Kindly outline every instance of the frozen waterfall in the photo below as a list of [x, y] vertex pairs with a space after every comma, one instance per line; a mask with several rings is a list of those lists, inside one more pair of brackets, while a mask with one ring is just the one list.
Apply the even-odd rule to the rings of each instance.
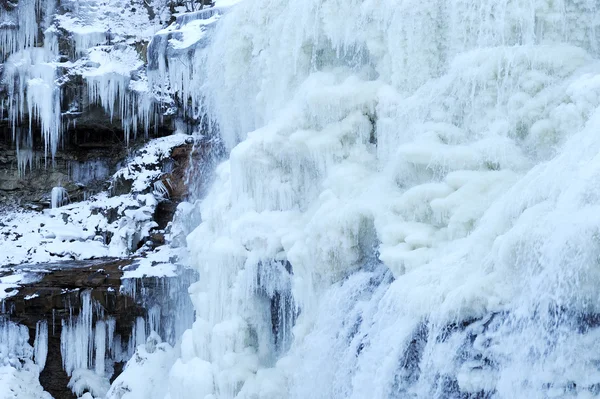
[[[32, 150], [35, 135], [40, 135], [47, 155], [56, 153], [65, 132], [88, 107], [103, 111], [108, 122], [119, 121], [126, 140], [168, 114], [184, 132], [200, 127], [208, 138], [222, 141], [228, 158], [215, 168], [213, 185], [198, 203], [183, 205], [174, 230], [187, 238], [191, 264], [200, 276], [188, 289], [196, 314], [192, 327], [186, 330], [190, 316], [168, 310], [153, 298], [145, 318], [135, 316], [127, 343], [116, 339], [114, 319], [104, 317], [89, 293], [82, 292], [82, 310], [61, 323], [63, 364], [73, 391], [84, 397], [186, 399], [358, 399], [425, 398], [429, 399], [600, 398], [600, 80], [600, 3], [596, 0], [270, 0], [260, 2], [220, 0], [216, 7], [179, 15], [168, 27], [140, 10], [159, 1], [73, 0], [55, 0], [0, 1], [1, 118], [11, 128], [21, 174], [41, 162]], [[44, 364], [53, 359], [48, 351], [49, 324], [39, 323], [34, 338], [13, 322], [1, 321], [0, 326], [0, 382], [29, 389], [31, 397], [43, 397], [37, 379]], [[103, 175], [102, 165], [74, 167], [71, 173], [86, 180]], [[199, 188], [210, 179], [211, 165], [191, 165]], [[111, 364], [131, 357], [126, 370], [110, 385]], [[63, 187], [52, 189], [52, 205], [56, 208], [69, 200]], [[180, 304], [181, 286], [165, 289]], [[152, 188], [166, 197], [167, 186], [162, 182]], [[138, 286], [126, 283], [123, 290], [136, 294]], [[123, 225], [132, 238], [140, 229]]]
[[600, 113], [599, 6], [596, 1], [388, 0], [273, 0], [241, 3], [219, 18], [215, 29], [204, 28], [205, 38], [177, 64], [177, 48], [156, 68], [166, 79], [176, 77], [184, 94], [219, 127], [231, 157], [217, 168], [216, 181], [201, 205], [203, 223], [187, 238], [200, 279], [189, 289], [198, 315], [192, 329], [183, 336], [182, 355], [170, 372], [170, 399], [195, 398], [498, 398], [597, 397], [600, 393], [600, 299], [597, 288], [600, 281], [600, 202]]

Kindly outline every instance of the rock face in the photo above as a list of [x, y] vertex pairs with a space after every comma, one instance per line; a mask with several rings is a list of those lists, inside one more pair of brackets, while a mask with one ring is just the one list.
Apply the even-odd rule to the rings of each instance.
[[[187, 327], [184, 323], [192, 321], [193, 313], [189, 298], [179, 286], [187, 284], [193, 276], [188, 272], [179, 277], [152, 277], [122, 280], [124, 270], [131, 266], [131, 260], [124, 259], [62, 263], [49, 265], [43, 268], [36, 266], [21, 266], [4, 273], [25, 273], [32, 282], [22, 285], [16, 294], [3, 301], [3, 316], [28, 328], [32, 347], [40, 323], [48, 323], [47, 361], [40, 375], [40, 382], [44, 389], [56, 398], [75, 398], [68, 386], [70, 375], [80, 368], [92, 370], [102, 379], [113, 381], [120, 373], [124, 364], [132, 355], [136, 346], [145, 342], [145, 338], [154, 331], [170, 343], [174, 343], [176, 330]], [[79, 347], [84, 343], [94, 355], [86, 359], [80, 364], [66, 358], [71, 354], [66, 347]], [[87, 316], [91, 322], [85, 331], [85, 322]], [[80, 336], [83, 332], [90, 333], [88, 337]], [[98, 346], [98, 338], [106, 340]], [[93, 311], [86, 315], [91, 304]], [[98, 356], [104, 358], [100, 362]]]
[[220, 141], [208, 139], [194, 140], [190, 139], [183, 145], [173, 148], [169, 158], [165, 164], [164, 169], [168, 171], [160, 177], [160, 181], [167, 188], [168, 192], [158, 203], [155, 214], [155, 220], [158, 224], [158, 229], [165, 229], [175, 214], [178, 204], [189, 199], [190, 192], [197, 198], [203, 196], [211, 181], [211, 176], [216, 164], [221, 157], [222, 150]]
[[[0, 265], [123, 256], [146, 253], [166, 243], [170, 232], [169, 223], [181, 201], [190, 200], [188, 192], [201, 193], [210, 181], [213, 165], [218, 161], [219, 141], [196, 135], [174, 134], [152, 140], [129, 154], [125, 162], [116, 164], [123, 151], [119, 152], [117, 147], [94, 148], [96, 154], [102, 153], [106, 157], [80, 164], [88, 167], [85, 173], [71, 175], [88, 177], [75, 183], [73, 178], [58, 188], [49, 176], [70, 176], [53, 168], [28, 170], [25, 177], [14, 177], [19, 186], [10, 192], [5, 192], [6, 197], [21, 201], [20, 209], [0, 212]], [[110, 178], [94, 179], [94, 172], [105, 174], [109, 169], [103, 165], [112, 164]], [[104, 189], [83, 201], [78, 201], [100, 189]], [[76, 171], [72, 164], [66, 168], [72, 172]], [[60, 194], [61, 198], [53, 198], [51, 193]], [[26, 196], [38, 198], [26, 202]], [[47, 209], [52, 203], [54, 199], [54, 209]], [[196, 182], [192, 188], [188, 181]]]
[[66, 0], [58, 2], [43, 0], [6, 1], [0, 9], [0, 152], [0, 204], [16, 204], [36, 208], [47, 201], [46, 195], [52, 187], [61, 186], [67, 189], [71, 198], [78, 200], [104, 188], [103, 184], [131, 149], [136, 149], [147, 137], [160, 137], [172, 133], [173, 127], [168, 99], [158, 98], [148, 88], [144, 65], [147, 44], [152, 36], [170, 17], [166, 0], [124, 2], [112, 0], [98, 4], [92, 1]]
[[[40, 142], [31, 150], [21, 150], [17, 152], [14, 144], [7, 138], [8, 132], [0, 133], [0, 203], [31, 209], [42, 209], [50, 205], [50, 192], [53, 187], [63, 187], [67, 189], [71, 202], [81, 201], [96, 193], [107, 189], [109, 185], [108, 181], [129, 154], [142, 145], [146, 138], [140, 137], [126, 146], [122, 141], [123, 130], [113, 130], [106, 126], [102, 129], [98, 128], [93, 131], [86, 130], [87, 126], [80, 126], [69, 136], [72, 140], [52, 157], [44, 155], [44, 143]], [[171, 130], [165, 128], [159, 132], [158, 136], [171, 134]]]

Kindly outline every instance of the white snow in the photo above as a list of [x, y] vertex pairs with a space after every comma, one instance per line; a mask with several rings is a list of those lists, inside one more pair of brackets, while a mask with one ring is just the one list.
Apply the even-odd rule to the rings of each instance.
[[10, 275], [4, 276], [0, 278], [0, 300], [10, 296], [14, 295], [19, 291], [14, 289], [19, 287], [19, 283], [23, 280], [24, 276], [21, 274], [12, 274]]
[[[132, 180], [132, 193], [112, 197], [106, 192], [102, 192], [82, 202], [69, 204], [68, 192], [62, 187], [54, 187], [50, 194], [50, 208], [41, 212], [5, 212], [0, 217], [0, 265], [4, 266], [13, 264], [49, 262], [64, 259], [94, 259], [111, 256], [116, 257], [127, 256], [137, 251], [137, 245], [143, 237], [148, 237], [156, 226], [153, 217], [159, 199], [164, 197], [164, 191], [156, 190], [155, 182], [159, 181], [163, 173], [160, 166], [161, 161], [169, 157], [173, 148], [185, 143], [191, 136], [183, 134], [175, 134], [151, 141], [134, 153], [125, 166], [114, 174], [112, 181], [119, 179]], [[155, 255], [143, 272], [150, 275], [172, 275], [174, 268], [170, 259], [183, 255], [183, 251], [174, 251]], [[18, 286], [6, 278], [0, 278], [0, 286], [6, 289]], [[110, 243], [105, 237], [112, 233]], [[154, 268], [153, 264], [161, 264]]]
[[161, 246], [154, 251], [147, 254], [142, 258], [136, 259], [130, 267], [126, 268], [122, 278], [125, 279], [132, 279], [152, 276], [159, 277], [173, 277], [177, 275], [178, 266], [176, 260], [187, 258], [187, 252], [185, 248], [180, 248], [174, 249], [167, 246]]
[[190, 136], [182, 133], [175, 133], [175, 134], [150, 141], [145, 146], [135, 153], [133, 157], [127, 161], [127, 165], [115, 173], [112, 179], [121, 179], [132, 180], [132, 192], [137, 193], [145, 190], [162, 175], [162, 171], [160, 167], [160, 162], [164, 159], [170, 156], [172, 148], [186, 143]]
[[[41, 213], [32, 212], [10, 213], [1, 217], [5, 227], [0, 227], [0, 254], [0, 264], [5, 265], [16, 264], [28, 262], [33, 263], [46, 262], [62, 259], [91, 259], [112, 256], [124, 256], [130, 253], [137, 237], [142, 238], [156, 225], [150, 218], [157, 203], [144, 195], [127, 195], [110, 198], [101, 193], [90, 200], [48, 210]], [[106, 244], [104, 240], [94, 240], [98, 231], [115, 233], [110, 243]], [[112, 208], [116, 209], [118, 219], [110, 223], [103, 213]], [[135, 213], [129, 207], [138, 209]]]
[[168, 386], [165, 381], [171, 367], [179, 355], [178, 351], [165, 342], [161, 342], [160, 337], [153, 333], [148, 339], [145, 345], [138, 346], [134, 355], [127, 363], [122, 373], [113, 383], [105, 399], [133, 399], [164, 398], [168, 390]]

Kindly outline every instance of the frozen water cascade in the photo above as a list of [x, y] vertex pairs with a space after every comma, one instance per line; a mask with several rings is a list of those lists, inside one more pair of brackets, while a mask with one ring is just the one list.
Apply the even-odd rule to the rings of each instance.
[[[0, 116], [4, 117], [5, 107], [13, 130], [13, 138], [17, 143], [17, 150], [21, 141], [31, 144], [33, 123], [35, 121], [39, 123], [45, 146], [46, 155], [55, 153], [59, 143], [62, 126], [60, 110], [60, 90], [55, 83], [57, 65], [53, 63], [58, 54], [58, 49], [52, 34], [48, 33], [48, 39], [43, 42], [44, 46], [38, 47], [38, 43], [42, 42], [38, 36], [39, 31], [49, 27], [49, 13], [43, 14], [46, 18], [41, 20], [39, 14], [45, 11], [52, 11], [55, 6], [55, 1], [26, 0], [18, 3], [15, 10], [11, 13], [5, 13], [4, 18], [13, 17], [15, 22], [14, 29], [0, 28], [1, 35], [7, 35], [1, 45], [3, 49], [3, 58], [7, 57], [1, 77], [3, 84], [7, 86], [9, 104], [3, 104], [0, 108]], [[29, 124], [28, 129], [21, 128], [27, 120]], [[11, 44], [9, 37], [14, 39], [16, 44]], [[47, 5], [45, 9], [41, 4]]]
[[38, 41], [38, 31], [36, 6], [39, 0], [20, 0], [12, 4], [3, 5], [8, 2], [4, 2], [0, 8], [0, 60], [2, 60], [8, 55], [21, 49], [33, 47]]
[[193, 328], [184, 334], [181, 356], [170, 372], [169, 399], [190, 397], [213, 398], [432, 398], [599, 397], [598, 342], [600, 336], [598, 284], [600, 279], [598, 234], [600, 89], [599, 10], [596, 1], [411, 1], [274, 0], [263, 2], [244, 2], [234, 7], [180, 65], [171, 60], [160, 68], [176, 68], [170, 75], [191, 77], [182, 81], [200, 113], [205, 111], [230, 150], [230, 159], [218, 167], [216, 180], [200, 207], [203, 222], [187, 239], [201, 279], [189, 289], [197, 312]]
[[[47, 330], [41, 324], [36, 331], [35, 347], [28, 344], [29, 334], [27, 328], [0, 317], [0, 385], [2, 389], [0, 393], [0, 399], [11, 399], [21, 397], [48, 399], [52, 398], [41, 386], [38, 380], [39, 373], [44, 361], [45, 353], [47, 349]], [[35, 362], [31, 359], [35, 357]]]
[[[180, 238], [198, 221], [202, 220], [186, 238], [199, 279], [188, 290], [196, 312], [192, 327], [186, 330], [186, 318], [170, 319], [157, 298], [144, 299], [145, 315], [132, 315], [128, 337], [117, 338], [115, 321], [105, 317], [83, 290], [81, 311], [63, 323], [65, 365], [73, 392], [110, 398], [296, 399], [433, 398], [600, 398], [600, 298], [597, 293], [600, 280], [600, 184], [600, 107], [600, 7], [595, 0], [272, 0], [224, 5], [179, 17], [160, 32], [155, 24], [139, 35], [149, 38], [147, 75], [141, 58], [119, 29], [131, 10], [100, 16], [94, 1], [61, 1], [67, 12], [49, 25], [35, 17], [36, 29], [14, 17], [50, 4], [42, 0], [19, 0], [17, 7], [0, 5], [3, 75], [13, 102], [1, 104], [2, 114], [15, 125], [15, 138], [24, 150], [18, 161], [23, 171], [34, 163], [28, 117], [33, 116], [52, 153], [64, 121], [82, 110], [65, 115], [56, 81], [60, 68], [73, 67], [87, 87], [82, 97], [122, 123], [127, 137], [156, 117], [154, 100], [172, 97], [181, 108], [182, 125], [197, 117], [207, 136], [218, 131], [230, 158], [217, 166], [213, 184], [195, 210], [190, 203], [178, 208], [181, 225], [173, 227]], [[40, 365], [54, 360], [44, 351], [52, 326], [37, 325], [33, 349], [15, 324], [0, 324], [1, 359], [26, 371], [8, 378], [37, 380]], [[59, 43], [51, 38], [62, 28], [73, 33], [70, 61], [55, 59]], [[114, 359], [129, 360], [126, 370], [109, 386], [108, 381]], [[147, 288], [125, 282], [124, 291], [135, 298]], [[187, 294], [184, 286], [165, 288], [165, 292]], [[159, 193], [168, 187], [164, 182], [152, 187]], [[45, 28], [42, 47], [38, 26]], [[192, 169], [206, 178], [201, 165]], [[26, 386], [40, 392], [39, 383]]]

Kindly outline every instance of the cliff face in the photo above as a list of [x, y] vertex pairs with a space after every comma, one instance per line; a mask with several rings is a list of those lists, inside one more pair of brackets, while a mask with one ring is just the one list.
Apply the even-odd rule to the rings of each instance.
[[[204, 190], [215, 160], [219, 158], [219, 140], [212, 137], [211, 127], [201, 123], [197, 109], [171, 85], [168, 77], [149, 82], [147, 63], [147, 49], [155, 34], [172, 20], [176, 20], [160, 37], [167, 35], [174, 43], [184, 39], [178, 28], [180, 24], [173, 14], [186, 8], [169, 1], [132, 1], [20, 0], [0, 9], [0, 205], [5, 214], [2, 220], [3, 235], [0, 245], [12, 248], [2, 260], [8, 262], [43, 261], [58, 257], [81, 259], [102, 256], [123, 256], [139, 250], [147, 250], [165, 242], [166, 229], [181, 201]], [[57, 240], [72, 247], [91, 240], [91, 247], [103, 246], [99, 251], [43, 249]], [[68, 209], [56, 214], [11, 214], [8, 210], [37, 211], [68, 204]], [[55, 231], [63, 227], [57, 220], [81, 229], [80, 233], [67, 237]], [[167, 53], [152, 51], [151, 65], [167, 63]], [[168, 137], [176, 129], [187, 134], [202, 131], [204, 135]], [[191, 180], [186, 172], [192, 164], [197, 178]], [[203, 16], [204, 12], [195, 12], [199, 17], [186, 17], [188, 22]], [[151, 139], [161, 139], [144, 148], [144, 143]], [[188, 33], [186, 45], [195, 44]]]
[[0, 195], [4, 205], [15, 202], [25, 205], [46, 202], [52, 187], [64, 186], [72, 199], [83, 198], [102, 189], [104, 183], [117, 169], [117, 164], [126, 156], [129, 139], [165, 136], [173, 131], [171, 119], [163, 116], [170, 102], [160, 102], [148, 89], [144, 66], [145, 50], [151, 37], [170, 17], [166, 2], [102, 2], [84, 1], [22, 0], [4, 4], [0, 11]]
[[4, 206], [12, 205], [34, 210], [40, 210], [50, 205], [50, 194], [53, 187], [64, 187], [67, 191], [71, 201], [81, 201], [92, 195], [108, 188], [107, 183], [110, 178], [116, 171], [120, 163], [127, 157], [128, 150], [112, 131], [109, 137], [104, 137], [100, 140], [68, 145], [57, 151], [53, 158], [46, 158], [41, 149], [20, 149], [18, 153], [10, 141], [0, 143], [0, 200]]
[[[156, 32], [148, 46], [146, 69], [134, 40], [122, 39], [123, 15], [144, 32], [133, 16], [139, 12], [108, 1], [102, 7], [117, 7], [114, 31], [97, 34], [95, 19], [88, 19], [85, 30], [69, 15], [98, 16], [99, 2], [68, 3], [74, 7], [44, 25], [44, 46], [36, 47], [37, 30], [7, 22], [18, 41], [5, 36], [7, 53], [3, 73], [11, 105], [4, 109], [6, 124], [27, 122], [32, 115], [50, 158], [65, 132], [62, 122], [88, 115], [93, 104], [120, 125], [126, 140], [178, 107], [178, 130], [201, 126], [207, 148], [221, 148], [209, 136], [218, 130], [229, 159], [216, 167], [216, 176], [202, 203], [178, 205], [169, 238], [173, 244], [189, 243], [190, 262], [202, 277], [188, 289], [196, 310], [195, 324], [183, 334], [178, 360], [169, 357], [167, 372], [151, 359], [161, 359], [154, 340], [135, 358], [108, 396], [226, 399], [500, 398], [597, 397], [600, 384], [599, 269], [600, 127], [600, 9], [595, 1], [393, 0], [271, 0], [242, 3], [226, 14], [223, 6], [179, 16], [166, 28]], [[151, 218], [160, 197], [169, 193], [169, 167], [157, 168], [146, 157], [164, 154], [157, 149], [137, 155], [114, 175], [116, 185], [132, 195], [121, 198], [98, 197], [83, 208], [55, 207], [34, 230], [20, 231], [21, 218], [2, 231], [9, 237], [35, 237], [31, 252], [11, 246], [13, 255], [79, 257], [82, 249], [112, 254], [138, 247], [143, 254], [157, 222]], [[72, 109], [63, 106], [55, 76], [67, 69], [81, 81], [63, 92], [85, 91]], [[170, 275], [172, 251], [148, 251], [136, 274], [148, 266]], [[64, 60], [51, 58], [61, 53], [60, 29], [73, 32], [74, 46]], [[27, 127], [14, 142], [24, 149], [33, 140]], [[52, 202], [64, 203], [65, 189], [53, 190]], [[29, 13], [31, 4], [23, 0], [11, 12]]]
[[[173, 2], [165, 0], [133, 1], [20, 0], [0, 9], [0, 153], [0, 197], [3, 205], [19, 205], [29, 209], [38, 209], [48, 202], [52, 187], [64, 187], [72, 200], [83, 199], [106, 188], [106, 180], [115, 173], [123, 160], [150, 138], [164, 137], [175, 131], [190, 133], [200, 131], [207, 137], [216, 137], [215, 128], [202, 119], [203, 112], [185, 85], [185, 77], [191, 73], [178, 66], [186, 63], [185, 55], [193, 56], [195, 48], [202, 48], [208, 30], [224, 10], [212, 8], [176, 16], [190, 7], [192, 2]], [[219, 153], [218, 143], [214, 142], [215, 153]]]

